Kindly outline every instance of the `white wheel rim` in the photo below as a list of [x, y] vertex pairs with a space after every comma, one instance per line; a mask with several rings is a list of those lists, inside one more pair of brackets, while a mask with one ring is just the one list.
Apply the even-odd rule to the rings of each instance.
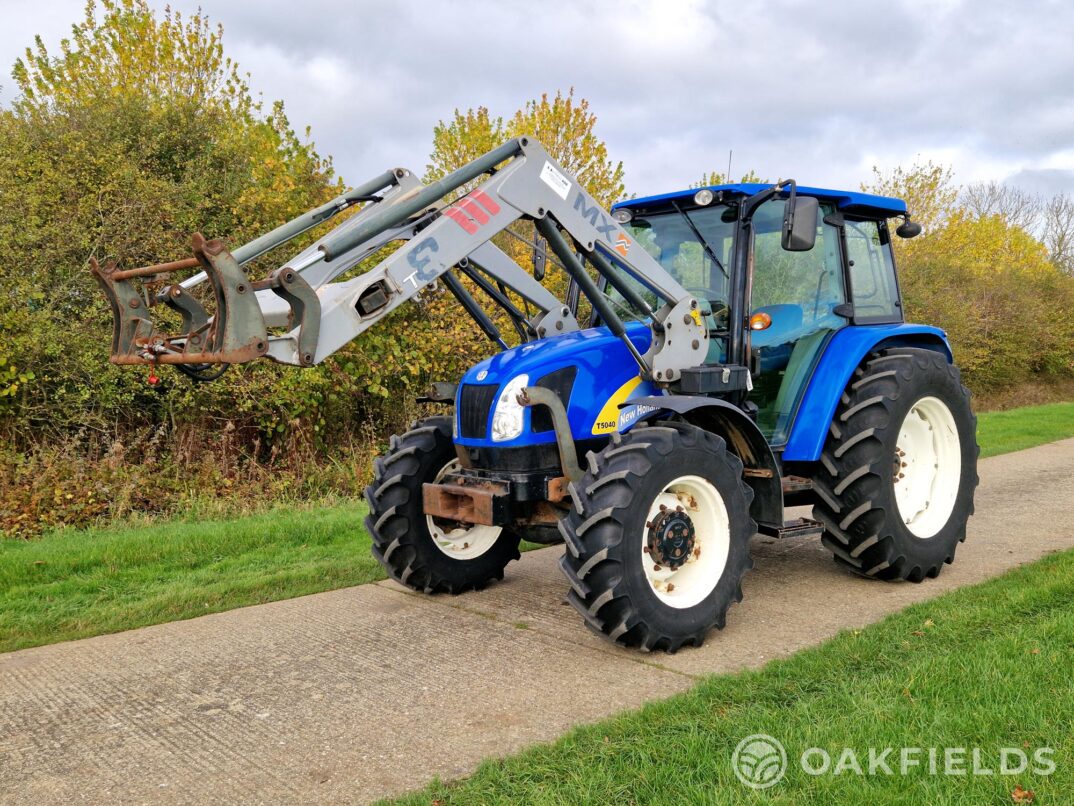
[[[426, 514], [428, 530], [434, 544], [441, 552], [455, 560], [472, 560], [486, 553], [496, 542], [502, 531], [502, 527], [483, 525], [466, 525], [438, 519]], [[452, 460], [441, 469], [432, 483], [438, 483], [446, 476], [461, 469], [458, 460]]]
[[683, 476], [667, 484], [651, 505], [646, 523], [651, 525], [665, 507], [673, 510], [679, 507], [691, 519], [694, 529], [694, 541], [693, 550], [685, 563], [674, 570], [665, 565], [659, 566], [650, 555], [648, 542], [649, 526], [643, 526], [641, 545], [642, 563], [648, 583], [656, 596], [664, 603], [676, 608], [688, 608], [698, 604], [714, 590], [726, 567], [730, 546], [730, 525], [726, 507], [721, 495], [711, 483], [699, 476]]
[[954, 508], [961, 478], [961, 456], [959, 436], [952, 412], [945, 403], [934, 397], [926, 397], [917, 401], [906, 416], [899, 432], [894, 465], [894, 491], [899, 514], [908, 530], [918, 538], [934, 537], [947, 523]]

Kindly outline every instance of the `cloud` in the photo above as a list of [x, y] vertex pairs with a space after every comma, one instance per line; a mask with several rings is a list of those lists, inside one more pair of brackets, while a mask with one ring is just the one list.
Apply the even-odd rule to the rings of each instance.
[[[1074, 53], [1066, 39], [1074, 26], [1074, 7], [1058, 2], [873, 2], [830, 4], [777, 0], [762, 4], [699, 2], [548, 0], [538, 5], [460, 0], [450, 3], [307, 0], [200, 0], [202, 8], [225, 27], [225, 45], [267, 99], [283, 98], [296, 130], [311, 124], [319, 150], [331, 155], [344, 178], [353, 183], [395, 164], [423, 170], [434, 125], [456, 109], [483, 105], [504, 117], [541, 92], [569, 88], [589, 99], [612, 157], [626, 162], [629, 189], [643, 194], [679, 188], [727, 164], [728, 149], [734, 149], [734, 171], [753, 169], [768, 178], [793, 177], [805, 183], [853, 188], [869, 177], [872, 164], [886, 168], [933, 156], [951, 164], [962, 182], [1074, 168], [1069, 149], [1074, 140]], [[4, 0], [18, 9], [0, 34], [0, 56], [10, 62], [38, 30], [54, 43], [80, 15], [81, 0], [38, 3]], [[189, 12], [197, 3], [179, 0], [172, 5]]]
[[1023, 169], [1004, 178], [1004, 182], [1027, 192], [1048, 198], [1060, 194], [1074, 194], [1074, 170], [1054, 169]]

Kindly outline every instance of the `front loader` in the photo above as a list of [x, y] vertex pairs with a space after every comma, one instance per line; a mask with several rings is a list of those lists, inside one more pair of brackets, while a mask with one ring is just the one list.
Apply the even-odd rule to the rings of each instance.
[[[210, 380], [228, 365], [263, 358], [298, 366], [316, 365], [423, 290], [442, 283], [499, 351], [453, 383], [436, 383], [427, 400], [454, 403], [454, 415], [420, 419], [377, 460], [366, 494], [374, 554], [394, 579], [426, 593], [461, 593], [500, 580], [523, 540], [561, 544], [569, 600], [592, 630], [620, 644], [670, 652], [702, 641], [740, 597], [753, 535], [820, 538], [842, 566], [869, 578], [918, 581], [937, 575], [965, 535], [977, 481], [975, 421], [943, 331], [904, 323], [887, 221], [902, 218], [895, 234], [910, 238], [920, 230], [897, 199], [778, 183], [722, 185], [632, 200], [606, 212], [535, 140], [521, 136], [428, 186], [401, 168], [386, 173], [231, 252], [223, 241], [193, 236], [193, 258], [135, 269], [91, 263], [114, 311], [113, 363], [173, 366], [198, 380]], [[561, 301], [490, 240], [519, 220], [529, 221], [572, 283]], [[243, 266], [347, 209], [354, 211], [342, 224], [259, 281], [248, 277]], [[512, 348], [469, 288], [476, 287], [507, 315], [522, 342]], [[157, 329], [150, 309], [161, 304], [181, 318], [180, 332], [169, 336]], [[191, 291], [208, 281], [215, 304], [208, 311]], [[786, 508], [812, 505], [811, 517], [787, 517]], [[579, 323], [578, 297], [590, 302], [589, 322]], [[178, 283], [174, 273], [199, 270]]]

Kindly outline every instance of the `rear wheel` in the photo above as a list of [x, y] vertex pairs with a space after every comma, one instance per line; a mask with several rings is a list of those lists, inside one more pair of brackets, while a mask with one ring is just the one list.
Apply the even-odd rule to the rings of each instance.
[[973, 496], [977, 481], [976, 421], [969, 404], [969, 391], [961, 384], [958, 369], [936, 351], [905, 348], [876, 353], [860, 367], [841, 398], [813, 485], [820, 500], [813, 515], [825, 525], [824, 544], [831, 549], [838, 561], [867, 576], [889, 580], [904, 579], [916, 582], [938, 575], [944, 563], [952, 563], [958, 543], [965, 539], [967, 521], [973, 510]]
[[389, 451], [376, 460], [374, 480], [364, 491], [370, 509], [365, 524], [373, 539], [372, 553], [392, 578], [413, 589], [427, 593], [446, 592], [454, 594], [485, 587], [490, 581], [503, 578], [504, 567], [512, 560], [519, 558], [519, 537], [501, 527], [469, 524], [434, 518], [424, 513], [422, 490], [425, 483], [436, 483], [458, 468], [451, 432], [451, 418], [431, 417], [414, 423], [410, 431], [391, 439]]
[[687, 644], [700, 645], [710, 629], [723, 627], [729, 605], [741, 599], [741, 578], [752, 566], [748, 544], [757, 527], [749, 516], [750, 488], [742, 482], [742, 463], [728, 451], [722, 438], [687, 424], [671, 423], [657, 427], [636, 428], [589, 457], [589, 472], [570, 488], [575, 505], [559, 525], [568, 549], [560, 564], [572, 586], [567, 598], [593, 630], [623, 645], [672, 652]]

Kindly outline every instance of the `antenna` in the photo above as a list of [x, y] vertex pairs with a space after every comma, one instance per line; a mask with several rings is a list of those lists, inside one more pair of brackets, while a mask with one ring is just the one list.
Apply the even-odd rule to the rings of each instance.
[[729, 149], [728, 166], [725, 182], [730, 183], [733, 181], [731, 175], [731, 169], [732, 161], [733, 149]]

